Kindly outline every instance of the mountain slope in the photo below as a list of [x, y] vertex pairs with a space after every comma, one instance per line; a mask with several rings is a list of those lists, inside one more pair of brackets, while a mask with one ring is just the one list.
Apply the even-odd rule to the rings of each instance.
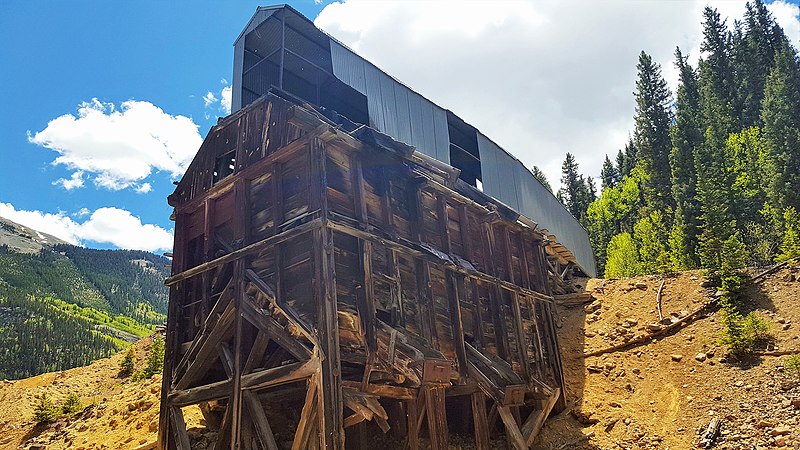
[[48, 234], [40, 232], [2, 217], [0, 217], [0, 246], [8, 246], [11, 250], [22, 253], [37, 253], [43, 248], [59, 244], [67, 244], [67, 242]]
[[3, 231], [0, 237], [0, 378], [19, 378], [54, 370], [61, 370], [83, 365], [125, 347], [131, 342], [152, 332], [155, 326], [165, 322], [167, 290], [162, 282], [168, 274], [169, 259], [143, 251], [115, 250], [95, 250], [71, 245], [31, 229], [3, 220], [0, 225]]

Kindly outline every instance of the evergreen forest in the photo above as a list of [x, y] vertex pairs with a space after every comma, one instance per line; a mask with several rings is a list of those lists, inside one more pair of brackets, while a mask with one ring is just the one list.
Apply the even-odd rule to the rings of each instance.
[[610, 157], [606, 155], [600, 175], [601, 193], [597, 195], [593, 177], [581, 175], [575, 156], [568, 153], [562, 167], [562, 186], [557, 195], [564, 205], [588, 230], [601, 276], [612, 278], [702, 268], [725, 272], [748, 266], [761, 266], [800, 256], [800, 64], [797, 51], [761, 0], [748, 3], [744, 17], [729, 24], [710, 6], [703, 11], [703, 37], [700, 60], [693, 66], [679, 47], [674, 50], [674, 63], [679, 73], [677, 92], [671, 92], [660, 67], [645, 51], [640, 54], [636, 71], [634, 129], [627, 144]]
[[45, 372], [63, 370], [88, 364], [93, 360], [107, 356], [127, 346], [129, 342], [150, 334], [157, 326], [165, 321], [167, 290], [162, 281], [168, 274], [169, 259], [146, 252], [123, 250], [97, 250], [62, 244], [42, 249], [36, 253], [20, 253], [0, 244], [0, 379], [19, 379]]

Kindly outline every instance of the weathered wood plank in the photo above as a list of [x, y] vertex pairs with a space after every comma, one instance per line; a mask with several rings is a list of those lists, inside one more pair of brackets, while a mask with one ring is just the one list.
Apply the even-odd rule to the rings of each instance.
[[270, 425], [261, 403], [256, 394], [250, 391], [243, 392], [243, 398], [247, 406], [250, 413], [250, 418], [252, 419], [257, 436], [263, 448], [267, 450], [279, 450]]

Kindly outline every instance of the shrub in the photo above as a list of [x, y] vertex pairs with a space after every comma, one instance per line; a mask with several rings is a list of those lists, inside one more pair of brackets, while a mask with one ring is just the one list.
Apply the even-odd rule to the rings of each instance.
[[125, 356], [120, 365], [119, 377], [123, 378], [131, 376], [134, 372], [135, 367], [135, 353], [132, 344], [128, 349], [128, 350]]
[[138, 380], [149, 379], [154, 375], [162, 372], [164, 361], [164, 342], [162, 337], [157, 335], [154, 339], [147, 357], [146, 366], [136, 375], [135, 379]]
[[784, 363], [784, 368], [786, 372], [800, 379], [800, 354], [795, 354], [787, 357]]
[[83, 406], [77, 394], [71, 392], [66, 398], [61, 406], [61, 412], [65, 415], [71, 415], [79, 412], [83, 410]]
[[36, 401], [34, 408], [34, 419], [40, 424], [51, 422], [59, 417], [61, 412], [59, 408], [53, 403], [46, 393], [43, 393], [35, 397]]
[[771, 339], [772, 337], [770, 333], [771, 323], [755, 312], [750, 312], [743, 320], [743, 325], [746, 333], [751, 334], [755, 342], [763, 342]]

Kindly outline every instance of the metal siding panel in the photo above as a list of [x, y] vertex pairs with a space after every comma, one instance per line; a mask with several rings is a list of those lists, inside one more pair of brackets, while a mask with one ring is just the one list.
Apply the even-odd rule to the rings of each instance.
[[501, 173], [499, 165], [501, 164], [499, 157], [500, 149], [479, 132], [477, 135], [478, 145], [481, 162], [482, 181], [483, 189], [485, 193], [502, 201], [502, 195], [500, 190], [501, 182], [500, 173]]
[[515, 175], [520, 206], [519, 212], [538, 223], [541, 228], [545, 228], [556, 236], [559, 242], [570, 249], [580, 266], [591, 276], [596, 276], [596, 267], [593, 253], [587, 232], [580, 224], [564, 207], [557, 198], [544, 187], [531, 173], [525, 166], [518, 162], [515, 171]]
[[232, 83], [231, 113], [237, 111], [242, 108], [242, 93], [243, 79], [242, 81], [244, 58], [244, 38], [237, 40], [234, 46], [234, 63]]
[[368, 110], [370, 121], [370, 125], [380, 131], [385, 132], [385, 126], [380, 84], [380, 73], [376, 68], [369, 64], [365, 64], [365, 69], [366, 93], [368, 104]]
[[408, 96], [409, 112], [411, 129], [412, 143], [419, 151], [427, 155], [428, 153], [427, 148], [431, 147], [425, 141], [423, 122], [422, 105], [421, 107], [422, 98], [416, 93], [412, 91], [408, 91]]
[[363, 59], [345, 47], [333, 40], [330, 40], [333, 74], [342, 81], [355, 89], [362, 94], [366, 95], [366, 85], [364, 71], [365, 63]]
[[385, 73], [381, 72], [380, 75], [380, 86], [385, 129], [383, 131], [387, 134], [395, 138], [398, 136], [398, 132], [395, 103], [394, 88], [395, 81]]
[[440, 159], [437, 154], [436, 150], [435, 129], [433, 114], [433, 105], [421, 97], [420, 107], [422, 118], [422, 125], [423, 129], [422, 138], [425, 144], [421, 149], [423, 153], [434, 158]]
[[434, 142], [436, 155], [435, 157], [440, 160], [449, 164], [450, 160], [450, 154], [449, 149], [450, 141], [447, 120], [447, 114], [445, 110], [432, 103], [431, 103], [433, 110], [434, 134]]
[[394, 84], [395, 112], [397, 124], [398, 134], [395, 139], [408, 144], [412, 144], [412, 130], [409, 109], [408, 92], [408, 88], [396, 82]]

